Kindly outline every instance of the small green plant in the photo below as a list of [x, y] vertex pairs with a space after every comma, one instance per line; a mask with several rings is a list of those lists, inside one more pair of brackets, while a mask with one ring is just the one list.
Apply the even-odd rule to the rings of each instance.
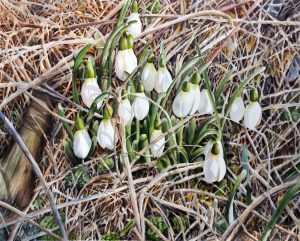
[[73, 188], [75, 187], [80, 190], [80, 189], [90, 181], [90, 177], [88, 171], [89, 170], [85, 167], [79, 167], [75, 169], [70, 173], [66, 176], [65, 183], [67, 188]]
[[[151, 215], [153, 216], [148, 217], [149, 221], [163, 234], [168, 228], [168, 226], [165, 221], [164, 221], [162, 217], [155, 216]], [[147, 227], [146, 231], [146, 235], [149, 240], [157, 241], [161, 239], [155, 230], [154, 231], [151, 227]]]

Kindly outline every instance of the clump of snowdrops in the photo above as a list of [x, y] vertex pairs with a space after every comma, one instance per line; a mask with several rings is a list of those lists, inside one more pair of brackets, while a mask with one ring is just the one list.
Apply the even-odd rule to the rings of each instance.
[[[65, 144], [65, 150], [68, 155], [76, 164], [93, 157], [98, 153], [115, 153], [115, 159], [117, 165], [123, 165], [125, 157], [132, 163], [155, 161], [158, 169], [162, 171], [172, 165], [184, 162], [203, 162], [204, 180], [208, 183], [219, 182], [225, 177], [228, 164], [226, 158], [226, 144], [223, 139], [224, 126], [230, 121], [235, 122], [243, 128], [254, 130], [259, 126], [262, 115], [262, 111], [259, 100], [259, 94], [252, 80], [265, 69], [260, 67], [233, 88], [229, 82], [235, 70], [230, 70], [214, 89], [208, 77], [206, 70], [208, 66], [204, 61], [200, 47], [195, 43], [197, 54], [190, 59], [176, 75], [168, 68], [164, 46], [162, 40], [159, 53], [153, 53], [149, 47], [150, 43], [138, 47], [144, 50], [137, 56], [137, 40], [143, 29], [142, 23], [139, 16], [137, 3], [134, 2], [127, 23], [120, 21], [118, 25], [108, 38], [103, 48], [97, 48], [99, 59], [95, 59], [91, 54], [94, 44], [88, 44], [76, 55], [73, 73], [73, 101], [89, 110], [87, 114], [79, 109], [74, 127], [66, 123], [63, 124], [68, 134], [68, 139]], [[229, 98], [224, 98], [224, 92], [229, 93]], [[64, 110], [60, 106], [60, 113], [64, 116]]]

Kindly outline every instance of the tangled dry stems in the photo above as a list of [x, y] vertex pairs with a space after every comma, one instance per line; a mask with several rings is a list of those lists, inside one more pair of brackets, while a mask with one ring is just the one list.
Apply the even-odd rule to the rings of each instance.
[[[300, 159], [299, 149], [300, 145], [299, 119], [283, 118], [284, 114], [291, 117], [291, 110], [299, 107], [300, 22], [298, 13], [291, 14], [289, 20], [277, 21], [271, 0], [257, 1], [243, 1], [237, 5], [234, 1], [224, 1], [210, 0], [191, 4], [186, 1], [163, 1], [163, 7], [160, 14], [151, 15], [147, 9], [149, 1], [139, 1], [140, 11], [145, 22], [150, 15], [153, 20], [144, 31], [145, 38], [139, 40], [136, 50], [140, 53], [146, 38], [152, 38], [152, 49], [157, 53], [159, 49], [159, 41], [163, 38], [165, 42], [168, 64], [173, 73], [178, 73], [184, 62], [196, 55], [193, 40], [201, 44], [207, 62], [213, 61], [208, 69], [214, 88], [223, 76], [234, 66], [237, 70], [231, 81], [231, 86], [236, 85], [257, 66], [266, 66], [267, 70], [261, 78], [256, 80], [256, 84], [262, 94], [263, 120], [258, 132], [247, 131], [243, 126], [231, 123], [224, 135], [229, 165], [227, 178], [229, 183], [233, 183], [241, 169], [241, 145], [246, 144], [250, 152], [250, 164], [253, 204], [247, 207], [244, 203], [245, 187], [240, 187], [235, 203], [235, 208], [238, 225], [232, 226], [223, 236], [213, 225], [223, 214], [229, 187], [224, 188], [224, 195], [216, 195], [217, 185], [204, 185], [202, 173], [193, 172], [197, 167], [193, 164], [180, 164], [163, 173], [159, 173], [154, 167], [154, 163], [142, 164], [132, 167], [133, 183], [128, 182], [127, 175], [115, 171], [102, 175], [97, 174], [97, 166], [108, 153], [99, 153], [98, 157], [84, 163], [89, 170], [92, 179], [81, 191], [65, 188], [64, 179], [72, 167], [63, 150], [63, 142], [66, 137], [56, 113], [57, 109], [48, 109], [55, 117], [51, 134], [47, 132], [47, 142], [40, 166], [51, 190], [57, 201], [57, 206], [65, 215], [65, 225], [68, 233], [75, 233], [78, 239], [87, 238], [98, 239], [108, 231], [119, 231], [135, 216], [128, 189], [134, 185], [143, 232], [149, 223], [147, 216], [151, 214], [160, 214], [169, 225], [168, 217], [175, 215], [185, 215], [189, 217], [189, 224], [180, 238], [185, 240], [214, 239], [227, 239], [237, 233], [240, 239], [256, 240], [285, 192], [296, 179], [286, 181], [281, 179], [287, 171], [298, 164]], [[44, 1], [22, 2], [3, 0], [0, 4], [0, 49], [0, 108], [16, 127], [20, 127], [28, 102], [32, 101], [30, 93], [34, 89], [50, 93], [68, 109], [67, 119], [74, 120], [78, 107], [71, 101], [66, 101], [66, 97], [71, 97], [71, 77], [73, 53], [79, 51], [84, 44], [95, 41], [92, 37], [96, 34], [105, 39], [114, 27], [123, 1], [55, 1], [46, 5]], [[40, 219], [52, 210], [45, 206], [48, 202], [40, 183], [36, 182], [36, 187], [31, 203], [16, 220], [4, 220], [0, 226], [5, 227], [20, 223], [9, 231], [11, 240], [17, 235], [17, 230], [33, 222], [39, 223]], [[269, 239], [294, 240], [299, 236], [299, 194], [290, 203]], [[0, 128], [0, 145], [3, 149], [11, 141], [5, 128]], [[130, 239], [141, 239], [138, 229], [134, 228], [126, 238]], [[165, 240], [172, 240], [176, 238], [170, 224]], [[42, 198], [43, 204], [37, 211], [32, 204], [36, 198]], [[195, 14], [195, 12], [219, 11], [215, 14]], [[137, 170], [143, 170], [143, 175], [137, 175]], [[205, 117], [199, 117], [200, 122]]]

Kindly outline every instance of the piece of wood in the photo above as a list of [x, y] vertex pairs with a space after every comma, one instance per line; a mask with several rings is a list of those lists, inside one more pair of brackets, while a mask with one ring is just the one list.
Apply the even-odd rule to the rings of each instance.
[[[18, 144], [14, 142], [7, 152], [3, 154], [3, 158], [0, 162], [0, 200], [4, 201], [20, 209], [21, 209], [27, 206], [30, 200], [34, 186], [33, 173], [32, 167], [20, 148]], [[50, 123], [50, 116], [48, 112], [44, 110], [41, 106], [34, 101], [32, 101], [25, 116], [20, 132], [20, 135], [35, 160], [39, 161], [42, 153], [45, 141], [44, 140], [44, 133], [47, 133]], [[34, 95], [47, 105], [50, 106], [50, 101], [49, 97], [41, 93], [37, 92]]]

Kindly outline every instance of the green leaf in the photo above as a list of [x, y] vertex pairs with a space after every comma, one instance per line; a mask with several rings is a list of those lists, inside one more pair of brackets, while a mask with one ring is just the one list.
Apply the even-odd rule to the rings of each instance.
[[246, 178], [246, 183], [247, 181], [246, 188], [246, 204], [249, 205], [252, 203], [251, 192], [251, 180], [249, 168], [248, 154], [248, 150], [246, 146], [247, 145], [243, 145], [242, 154], [242, 163], [243, 169], [247, 171]]
[[233, 206], [234, 198], [236, 193], [238, 189], [238, 188], [245, 177], [246, 177], [247, 171], [243, 169], [240, 175], [238, 176], [233, 188], [229, 196], [228, 201], [226, 207], [226, 217], [229, 224], [230, 224], [234, 221]]
[[79, 95], [79, 93], [77, 89], [77, 80], [79, 67], [81, 66], [83, 60], [85, 55], [94, 45], [93, 43], [88, 43], [90, 44], [85, 45], [85, 47], [79, 52], [74, 61], [73, 71], [72, 76], [72, 88], [73, 98], [75, 103], [80, 104]]
[[191, 121], [189, 126], [188, 127], [188, 143], [190, 146], [193, 142], [194, 136], [195, 136], [195, 132], [197, 127], [195, 118], [194, 117]]
[[178, 151], [179, 153], [183, 158], [185, 163], [188, 163], [189, 161], [188, 153], [187, 152], [183, 146], [179, 146], [181, 147], [178, 147]]
[[223, 234], [224, 232], [225, 234], [225, 232], [228, 227], [228, 225], [224, 219], [219, 219], [215, 224], [215, 226], [218, 231]]
[[158, 112], [159, 107], [157, 106], [158, 104], [159, 106], [162, 100], [165, 96], [165, 93], [161, 93], [159, 94], [158, 95], [156, 99], [156, 103], [157, 105], [152, 105], [151, 104], [150, 115], [150, 121], [149, 132], [149, 136], [151, 135], [154, 129], [154, 126], [155, 122]]
[[88, 115], [86, 120], [86, 124], [89, 125], [90, 125], [91, 122], [94, 116], [94, 114], [98, 111], [97, 104], [101, 102], [106, 98], [110, 97], [110, 93], [106, 92], [104, 92], [98, 96], [93, 102], [89, 110]]
[[160, 169], [158, 170], [162, 172], [163, 170], [168, 168], [171, 164], [171, 162], [168, 156], [166, 155], [163, 156], [158, 160], [156, 164], [156, 168]]
[[[73, 132], [70, 126], [70, 124], [64, 121], [62, 121], [64, 129], [65, 129], [67, 133], [69, 138], [71, 139], [69, 140], [73, 140]], [[61, 104], [59, 103], [58, 105], [59, 115], [64, 118], [66, 118], [65, 113], [65, 111]]]
[[133, 218], [124, 228], [120, 233], [119, 236], [121, 238], [127, 235], [134, 225], [135, 225], [136, 222]]
[[64, 143], [64, 150], [68, 157], [71, 161], [74, 166], [78, 165], [79, 163], [80, 165], [80, 160], [76, 157], [73, 151], [73, 141], [68, 138]]
[[286, 207], [290, 201], [298, 191], [300, 188], [300, 179], [298, 179], [295, 185], [288, 191], [280, 202], [276, 210], [275, 211], [266, 227], [262, 233], [261, 237], [260, 237], [259, 241], [266, 241], [274, 228], [283, 211]]
[[131, 4], [132, 0], [127, 0], [123, 5], [121, 10], [117, 25], [118, 26], [122, 25], [124, 22], [124, 20], [126, 16], [126, 14]]
[[215, 95], [216, 103], [220, 102], [219, 101], [219, 99], [221, 95], [224, 91], [226, 84], [229, 80], [232, 75], [232, 74], [237, 70], [233, 69], [229, 71], [222, 79], [216, 89]]

